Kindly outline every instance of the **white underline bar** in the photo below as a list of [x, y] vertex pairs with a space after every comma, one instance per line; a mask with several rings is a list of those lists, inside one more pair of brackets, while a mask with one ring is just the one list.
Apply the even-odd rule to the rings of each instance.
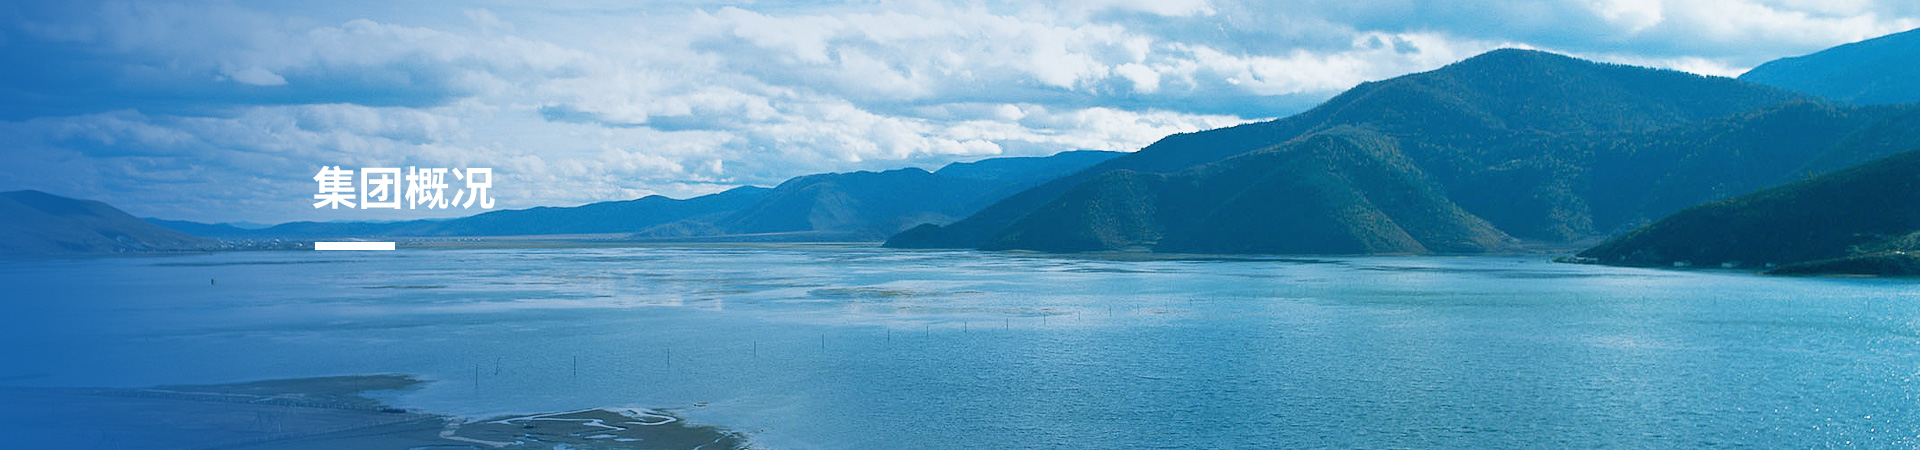
[[395, 250], [395, 242], [314, 242], [313, 249], [319, 250]]

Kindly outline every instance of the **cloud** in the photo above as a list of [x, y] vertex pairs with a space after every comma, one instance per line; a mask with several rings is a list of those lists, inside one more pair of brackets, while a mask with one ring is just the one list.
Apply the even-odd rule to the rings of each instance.
[[1618, 27], [1628, 34], [1636, 34], [1662, 23], [1665, 18], [1663, 13], [1664, 5], [1664, 0], [1599, 0], [1592, 3], [1592, 6], [1601, 18], [1610, 24]]
[[287, 84], [286, 78], [257, 66], [251, 66], [246, 69], [228, 73], [225, 75], [234, 81], [246, 84], [258, 86], [279, 86]]

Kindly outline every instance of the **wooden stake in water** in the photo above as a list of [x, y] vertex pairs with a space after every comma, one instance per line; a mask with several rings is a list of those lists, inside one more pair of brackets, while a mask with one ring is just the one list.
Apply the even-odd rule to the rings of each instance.
[[480, 390], [480, 365], [476, 364], [474, 368], [474, 390], [475, 394], [478, 394]]
[[578, 360], [577, 355], [572, 357], [572, 377], [577, 380], [578, 374]]

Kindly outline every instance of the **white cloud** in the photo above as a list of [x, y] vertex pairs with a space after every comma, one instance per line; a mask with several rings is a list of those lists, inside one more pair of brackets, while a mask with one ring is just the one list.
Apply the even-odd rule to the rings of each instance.
[[1623, 28], [1626, 33], [1631, 34], [1638, 33], [1646, 29], [1660, 24], [1664, 19], [1663, 10], [1664, 0], [1596, 0], [1592, 5], [1600, 16], [1608, 22]]
[[463, 9], [462, 11], [466, 17], [483, 30], [489, 32], [506, 32], [510, 33], [514, 31], [513, 25], [502, 20], [490, 10], [484, 9]]
[[1114, 67], [1114, 72], [1130, 82], [1134, 91], [1141, 94], [1151, 94], [1159, 89], [1160, 81], [1160, 73], [1143, 64], [1129, 62]]
[[237, 82], [257, 86], [279, 86], [288, 84], [284, 77], [257, 66], [251, 66], [245, 69], [228, 73], [227, 76]]

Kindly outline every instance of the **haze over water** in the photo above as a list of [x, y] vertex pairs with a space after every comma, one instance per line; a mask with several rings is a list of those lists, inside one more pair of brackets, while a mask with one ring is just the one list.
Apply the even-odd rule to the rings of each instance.
[[1383, 447], [1470, 448], [1911, 447], [1919, 444], [1920, 285], [1908, 280], [1771, 278], [1724, 271], [1669, 271], [1554, 264], [1541, 257], [1178, 258], [907, 251], [824, 245], [224, 253], [204, 255], [0, 263], [0, 278], [14, 297], [0, 322], [2, 385], [125, 387], [376, 373], [412, 374], [435, 381], [417, 390], [379, 395], [395, 406], [474, 416], [625, 405], [669, 409], [698, 422], [731, 427], [772, 448], [1140, 448]]

